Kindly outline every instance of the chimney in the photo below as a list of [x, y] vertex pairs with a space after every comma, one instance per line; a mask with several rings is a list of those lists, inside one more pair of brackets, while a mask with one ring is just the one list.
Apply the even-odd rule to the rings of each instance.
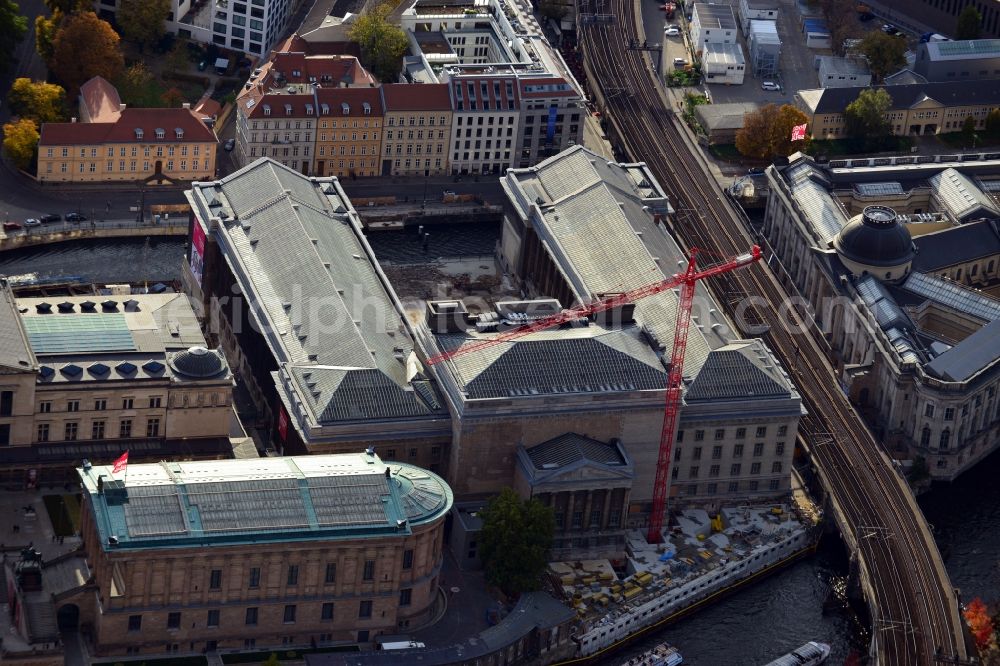
[[120, 103], [119, 106], [119, 111], [121, 112], [125, 110], [127, 105], [124, 103]]
[[182, 108], [185, 109], [189, 109], [192, 107], [191, 106], [190, 102], [186, 102], [182, 103]]

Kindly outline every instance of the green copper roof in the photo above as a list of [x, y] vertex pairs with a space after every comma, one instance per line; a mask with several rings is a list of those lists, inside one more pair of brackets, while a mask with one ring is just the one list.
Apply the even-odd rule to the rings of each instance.
[[438, 519], [450, 509], [454, 496], [446, 483], [435, 474], [410, 465], [397, 463], [385, 464], [373, 453], [350, 454], [128, 465], [126, 473], [113, 474], [111, 465], [78, 468], [105, 550], [154, 548], [375, 537], [410, 534], [410, 526]]

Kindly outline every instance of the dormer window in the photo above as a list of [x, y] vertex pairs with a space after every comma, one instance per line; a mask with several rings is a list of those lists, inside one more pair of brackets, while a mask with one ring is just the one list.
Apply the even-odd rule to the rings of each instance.
[[144, 131], [140, 128], [136, 128], [135, 131], [135, 136], [137, 140], [142, 140], [144, 136]]
[[165, 130], [162, 128], [156, 128], [155, 131], [155, 135], [157, 139], [163, 139], [165, 136]]
[[342, 112], [344, 116], [349, 115], [350, 111], [350, 106], [345, 102], [346, 103], [342, 103]]
[[271, 107], [267, 104], [262, 105], [264, 115], [268, 116], [271, 115]]
[[364, 115], [371, 115], [371, 106], [369, 103], [365, 102], [364, 104], [363, 102], [363, 111]]
[[184, 138], [184, 133], [183, 129], [178, 127], [179, 128], [175, 128], [175, 135], [176, 139], [180, 140]]
[[292, 105], [290, 104], [285, 104], [284, 106], [286, 114], [290, 116], [292, 113]]
[[330, 111], [330, 108], [328, 104], [324, 103], [322, 103], [320, 109], [321, 107], [321, 113], [324, 115], [329, 115]]
[[305, 107], [306, 111], [306, 115], [310, 115], [309, 116], [313, 115], [313, 105], [311, 104], [306, 104]]

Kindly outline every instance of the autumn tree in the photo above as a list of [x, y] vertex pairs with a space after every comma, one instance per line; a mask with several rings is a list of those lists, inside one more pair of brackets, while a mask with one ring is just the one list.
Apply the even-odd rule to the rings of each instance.
[[383, 82], [389, 83], [397, 81], [402, 64], [402, 58], [408, 47], [408, 40], [403, 30], [389, 22], [388, 18], [393, 9], [391, 4], [383, 3], [366, 13], [358, 17], [349, 32], [349, 38], [360, 46], [361, 58], [363, 65]]
[[21, 15], [18, 3], [13, 0], [0, 0], [0, 75], [5, 74], [11, 67], [15, 59], [14, 52], [16, 46], [23, 38], [27, 30], [27, 19]]
[[956, 25], [955, 40], [972, 40], [980, 38], [981, 30], [982, 16], [973, 4], [971, 3], [966, 6], [958, 17]]
[[175, 72], [182, 72], [189, 67], [189, 60], [186, 46], [184, 42], [177, 40], [173, 45], [166, 55], [164, 60], [168, 70]]
[[857, 14], [855, 10], [856, 0], [818, 0], [818, 4], [830, 31], [832, 47], [838, 54], [842, 54], [844, 41], [850, 39], [857, 39], [863, 37], [864, 31], [861, 22], [856, 19]]
[[55, 38], [65, 17], [61, 11], [57, 10], [48, 16], [42, 15], [36, 17], [35, 24], [36, 51], [50, 68], [53, 59]]
[[891, 98], [884, 88], [875, 89], [869, 88], [861, 91], [858, 97], [845, 108], [844, 113], [846, 130], [848, 135], [855, 138], [862, 139], [869, 145], [875, 145], [890, 135], [890, 124], [886, 116], [892, 104]]
[[880, 30], [876, 30], [868, 33], [862, 40], [857, 50], [867, 58], [871, 72], [876, 79], [880, 81], [890, 74], [905, 66], [906, 41], [900, 37], [888, 35]]
[[538, 589], [548, 562], [548, 554], [552, 544], [555, 527], [555, 522], [553, 510], [533, 498], [522, 501], [512, 489], [504, 487], [499, 495], [492, 498], [484, 509], [477, 514], [482, 521], [479, 551], [487, 581], [510, 595]]
[[54, 40], [52, 61], [50, 67], [53, 73], [65, 87], [69, 96], [74, 97], [82, 84], [93, 77], [99, 75], [110, 81], [117, 79], [124, 67], [124, 59], [119, 47], [120, 38], [109, 23], [100, 19], [94, 12], [79, 12], [66, 17]]
[[6, 155], [21, 169], [26, 169], [31, 165], [39, 139], [38, 127], [33, 119], [27, 118], [22, 119], [8, 123], [3, 126], [3, 148]]
[[34, 119], [38, 125], [47, 122], [56, 122], [65, 120], [65, 90], [59, 85], [43, 82], [33, 82], [27, 78], [16, 78], [8, 94], [8, 102], [13, 113], [19, 116]]
[[775, 104], [769, 104], [754, 112], [744, 115], [744, 126], [737, 132], [735, 145], [738, 151], [744, 156], [767, 159], [777, 156], [786, 156], [798, 150], [803, 150], [810, 139], [791, 141], [792, 130], [795, 126], [809, 123], [807, 116], [795, 107], [787, 104], [780, 107]]
[[980, 651], [986, 651], [994, 641], [995, 628], [985, 603], [976, 596], [966, 607], [962, 613], [975, 640], [977, 647]]
[[124, 38], [139, 45], [140, 50], [144, 50], [146, 46], [154, 44], [165, 35], [165, 22], [169, 14], [171, 6], [171, 0], [121, 0], [117, 14], [116, 19]]
[[53, 14], [59, 12], [64, 15], [68, 15], [78, 11], [88, 11], [93, 7], [93, 3], [89, 0], [44, 0], [44, 4]]
[[164, 92], [161, 96], [161, 100], [162, 106], [170, 108], [180, 108], [185, 100], [184, 94], [176, 87], [171, 87]]

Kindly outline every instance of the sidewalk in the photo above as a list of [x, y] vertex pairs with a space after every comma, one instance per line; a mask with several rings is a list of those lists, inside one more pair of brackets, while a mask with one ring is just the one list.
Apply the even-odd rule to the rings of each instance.
[[447, 609], [438, 621], [413, 632], [414, 639], [425, 644], [429, 647], [445, 647], [464, 640], [477, 634], [490, 626], [487, 620], [487, 610], [492, 609], [500, 609], [501, 605], [488, 594], [484, 577], [482, 571], [464, 571], [460, 570], [450, 551], [445, 549], [440, 585], [444, 589], [448, 605]]

